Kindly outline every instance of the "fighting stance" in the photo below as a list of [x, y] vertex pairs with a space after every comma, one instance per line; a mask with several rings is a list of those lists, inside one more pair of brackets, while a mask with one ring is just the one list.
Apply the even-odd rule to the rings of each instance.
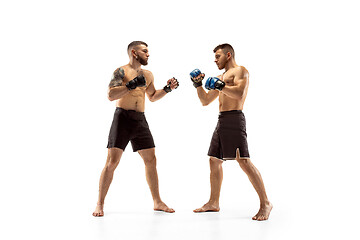
[[234, 56], [234, 50], [230, 44], [221, 44], [214, 49], [215, 57], [215, 62], [220, 70], [225, 69], [224, 73], [217, 77], [211, 77], [206, 80], [205, 88], [210, 91], [206, 92], [201, 86], [205, 75], [198, 69], [193, 70], [190, 74], [194, 86], [197, 90], [198, 97], [204, 106], [208, 105], [219, 96], [219, 116], [217, 125], [212, 138], [208, 154], [210, 157], [210, 174], [211, 192], [210, 199], [203, 207], [193, 210], [195, 212], [220, 211], [219, 202], [220, 192], [223, 176], [222, 163], [226, 160], [232, 160], [236, 159], [242, 169], [247, 175], [259, 196], [260, 200], [260, 210], [253, 218], [253, 220], [267, 220], [272, 209], [272, 205], [269, 201], [266, 194], [264, 185], [260, 174], [250, 160], [250, 156], [248, 151], [245, 116], [242, 111], [249, 85], [249, 72], [242, 66], [238, 66], [235, 61]]
[[154, 202], [154, 210], [172, 213], [174, 210], [166, 205], [161, 199], [159, 194], [158, 179], [156, 166], [155, 145], [147, 122], [144, 114], [145, 106], [145, 92], [151, 102], [157, 101], [163, 97], [169, 92], [178, 87], [179, 83], [175, 78], [168, 80], [166, 86], [160, 90], [156, 90], [154, 86], [154, 78], [151, 72], [140, 67], [143, 65], [147, 65], [149, 56], [148, 45], [140, 41], [134, 41], [128, 45], [128, 54], [130, 60], [128, 64], [116, 69], [110, 82], [108, 90], [108, 99], [111, 101], [116, 100], [116, 108], [108, 139], [108, 153], [107, 160], [100, 177], [98, 202], [95, 210], [92, 216], [104, 216], [103, 212], [104, 200], [113, 178], [114, 171], [118, 165], [121, 157], [129, 141], [130, 141], [134, 152], [138, 152], [145, 163], [146, 177]]

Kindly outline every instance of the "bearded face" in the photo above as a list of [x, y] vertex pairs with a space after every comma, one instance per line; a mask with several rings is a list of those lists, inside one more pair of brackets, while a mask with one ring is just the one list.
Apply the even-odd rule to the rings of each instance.
[[141, 65], [147, 65], [148, 63], [148, 58], [144, 58], [140, 56], [139, 55], [137, 60], [140, 62]]
[[147, 65], [148, 63], [149, 53], [148, 48], [144, 45], [139, 45], [135, 52], [135, 59], [142, 65]]

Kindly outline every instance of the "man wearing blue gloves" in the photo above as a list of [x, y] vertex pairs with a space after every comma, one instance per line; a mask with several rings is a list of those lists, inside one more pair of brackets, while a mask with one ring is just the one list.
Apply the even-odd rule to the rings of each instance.
[[202, 207], [194, 210], [194, 212], [206, 212], [210, 211], [214, 212], [220, 211], [219, 204], [220, 191], [223, 175], [222, 165], [223, 161], [236, 159], [242, 169], [247, 175], [259, 196], [260, 200], [260, 211], [251, 219], [260, 221], [268, 219], [272, 209], [272, 205], [267, 197], [265, 189], [260, 173], [252, 163], [250, 157], [248, 149], [245, 117], [242, 111], [247, 94], [249, 83], [249, 74], [245, 67], [236, 64], [234, 56], [234, 50], [230, 44], [221, 44], [214, 49], [215, 57], [215, 62], [220, 70], [225, 69], [224, 73], [217, 77], [209, 77], [205, 84], [205, 88], [210, 91], [206, 92], [202, 87], [202, 81], [205, 76], [199, 69], [193, 70], [190, 74], [191, 79], [201, 102], [205, 107], [219, 97], [219, 117], [217, 125], [212, 138], [208, 154], [210, 157], [210, 172], [211, 193], [209, 201]]

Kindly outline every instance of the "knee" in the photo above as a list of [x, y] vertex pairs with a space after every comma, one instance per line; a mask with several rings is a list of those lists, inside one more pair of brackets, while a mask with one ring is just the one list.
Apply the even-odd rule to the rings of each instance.
[[210, 163], [210, 167], [213, 168], [218, 168], [222, 167], [222, 160], [212, 157], [211, 156], [209, 161]]
[[243, 158], [241, 159], [239, 159], [238, 162], [242, 170], [247, 173], [253, 171], [254, 169], [254, 168], [250, 160], [251, 159]]
[[244, 159], [241, 159], [237, 160], [241, 168], [246, 169], [248, 169], [251, 164], [251, 163], [250, 159], [242, 158]]
[[156, 166], [156, 158], [155, 156], [151, 156], [151, 157], [144, 158], [144, 162], [146, 166]]
[[114, 171], [119, 163], [119, 159], [114, 158], [110, 157], [109, 157], [106, 165], [106, 169], [113, 171]]

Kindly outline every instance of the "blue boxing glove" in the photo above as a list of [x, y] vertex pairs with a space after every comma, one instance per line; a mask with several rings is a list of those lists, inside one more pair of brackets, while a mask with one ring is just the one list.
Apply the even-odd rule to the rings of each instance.
[[194, 69], [196, 70], [193, 70], [190, 74], [191, 79], [193, 82], [194, 87], [196, 88], [202, 86], [202, 80], [204, 79], [205, 75], [206, 74], [200, 73], [202, 72], [198, 69]]
[[225, 82], [221, 81], [219, 78], [215, 77], [209, 77], [206, 82], [205, 84], [205, 88], [208, 90], [215, 90], [215, 89], [220, 91], [224, 88], [225, 84]]

